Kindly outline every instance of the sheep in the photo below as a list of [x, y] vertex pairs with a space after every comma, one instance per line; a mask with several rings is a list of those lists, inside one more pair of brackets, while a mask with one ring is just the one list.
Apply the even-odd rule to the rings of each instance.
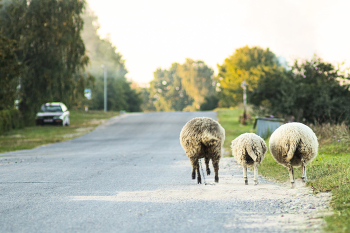
[[307, 126], [301, 123], [294, 122], [285, 124], [276, 129], [271, 136], [269, 142], [269, 147], [272, 155], [276, 161], [286, 167], [289, 171], [290, 181], [293, 189], [295, 183], [294, 176], [293, 166], [296, 167], [301, 166], [302, 172], [302, 181], [305, 182], [307, 181], [306, 170], [306, 165], [312, 161], [317, 155], [318, 151], [318, 143], [317, 138], [314, 132]]
[[239, 164], [243, 166], [243, 175], [246, 185], [248, 185], [247, 170], [247, 166], [254, 166], [254, 184], [257, 185], [258, 183], [258, 167], [265, 157], [265, 155], [267, 148], [265, 141], [259, 136], [253, 133], [245, 133], [240, 135], [240, 136], [233, 140], [231, 144], [232, 154], [235, 158]]
[[180, 136], [180, 143], [185, 152], [187, 156], [190, 160], [192, 165], [192, 179], [196, 179], [196, 171], [197, 173], [197, 180], [198, 184], [201, 184], [201, 178], [199, 168], [199, 159], [205, 158], [206, 169], [207, 175], [210, 175], [209, 162], [211, 158], [214, 169], [215, 175], [215, 182], [219, 182], [218, 172], [219, 170], [219, 161], [221, 157], [222, 149], [223, 144], [225, 139], [225, 131], [223, 127], [216, 121], [210, 118], [206, 117], [197, 117], [187, 122], [181, 131]]

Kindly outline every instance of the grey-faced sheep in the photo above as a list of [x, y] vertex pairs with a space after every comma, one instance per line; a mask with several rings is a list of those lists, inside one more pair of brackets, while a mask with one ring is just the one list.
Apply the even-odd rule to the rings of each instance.
[[259, 136], [253, 133], [244, 133], [232, 141], [231, 146], [232, 154], [235, 158], [239, 164], [243, 166], [243, 175], [246, 185], [248, 185], [247, 170], [247, 166], [254, 166], [254, 184], [257, 185], [258, 183], [258, 167], [264, 158], [267, 148], [265, 141]]
[[197, 173], [197, 180], [199, 185], [201, 182], [201, 178], [199, 168], [199, 158], [205, 158], [206, 169], [207, 175], [210, 175], [209, 162], [211, 158], [214, 169], [215, 175], [215, 182], [219, 181], [218, 173], [219, 169], [219, 161], [221, 157], [222, 149], [223, 144], [225, 139], [225, 131], [223, 127], [216, 121], [210, 118], [206, 117], [198, 117], [193, 119], [186, 123], [182, 130], [180, 134], [180, 142], [187, 156], [190, 160], [192, 165], [192, 179], [196, 179], [196, 171]]
[[317, 156], [318, 150], [318, 143], [317, 138], [313, 131], [307, 126], [301, 123], [288, 123], [281, 126], [274, 131], [270, 138], [269, 145], [270, 150], [272, 155], [277, 162], [287, 167], [290, 177], [290, 181], [293, 188], [294, 186], [294, 174], [293, 167], [301, 166], [302, 170], [302, 178], [303, 182], [307, 182], [306, 171], [306, 165], [310, 162]]

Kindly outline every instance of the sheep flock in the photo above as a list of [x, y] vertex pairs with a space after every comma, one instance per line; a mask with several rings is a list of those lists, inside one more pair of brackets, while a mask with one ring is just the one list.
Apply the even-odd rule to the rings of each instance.
[[[210, 175], [209, 161], [212, 160], [215, 174], [215, 182], [219, 182], [219, 178], [218, 174], [219, 168], [219, 163], [223, 149], [222, 149], [225, 138], [225, 129], [216, 121], [207, 117], [197, 117], [187, 122], [180, 132], [180, 143], [192, 165], [192, 179], [195, 179], [197, 174], [197, 183], [201, 184], [201, 177], [199, 169], [199, 159], [204, 158], [206, 166], [206, 174]], [[287, 167], [290, 177], [290, 181], [293, 189], [295, 183], [293, 167], [301, 167], [302, 171], [302, 181], [307, 182], [306, 169], [306, 165], [312, 161], [317, 156], [318, 150], [318, 143], [317, 138], [311, 128], [301, 123], [292, 122], [282, 125], [273, 132], [269, 141], [269, 147], [271, 154], [277, 163]], [[254, 184], [258, 185], [258, 169], [259, 165], [263, 160], [268, 149], [264, 140], [254, 133], [244, 133], [233, 140], [231, 144], [232, 154], [236, 160], [243, 168], [243, 175], [246, 185], [248, 184], [247, 171], [247, 166], [253, 166], [254, 170]]]

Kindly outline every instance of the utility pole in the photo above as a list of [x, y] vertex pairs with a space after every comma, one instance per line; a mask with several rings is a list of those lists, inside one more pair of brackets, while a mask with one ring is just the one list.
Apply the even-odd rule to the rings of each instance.
[[103, 65], [100, 66], [104, 69], [104, 110], [106, 113], [107, 109], [107, 71], [105, 66]]
[[244, 106], [243, 119], [242, 124], [245, 125], [246, 125], [247, 116], [246, 111], [246, 87], [249, 85], [244, 81], [246, 80], [244, 80], [241, 85], [241, 86], [243, 89], [243, 100]]

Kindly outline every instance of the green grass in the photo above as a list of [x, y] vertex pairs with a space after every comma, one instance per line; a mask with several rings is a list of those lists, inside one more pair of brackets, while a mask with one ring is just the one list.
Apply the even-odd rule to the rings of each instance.
[[6, 152], [27, 149], [31, 149], [41, 145], [64, 141], [78, 137], [93, 130], [97, 126], [105, 120], [115, 116], [119, 115], [119, 112], [87, 111], [89, 112], [81, 111], [76, 111], [72, 110], [74, 111], [70, 111], [70, 126], [66, 127], [50, 125], [25, 127], [24, 129], [13, 130], [2, 135], [0, 135], [0, 152]]
[[239, 123], [239, 115], [243, 114], [243, 110], [238, 108], [236, 109], [219, 109], [217, 112], [218, 119], [220, 123], [225, 130], [226, 137], [225, 140], [224, 147], [228, 150], [230, 149], [231, 143], [233, 139], [234, 139], [243, 133], [250, 132], [255, 132], [255, 130], [253, 130], [253, 122], [249, 122], [247, 125], [243, 125]]
[[350, 232], [350, 159], [350, 155], [348, 151], [350, 146], [350, 141], [345, 142], [335, 142], [325, 145], [321, 145], [318, 157], [308, 166], [308, 176], [309, 180], [308, 185], [316, 192], [326, 192], [331, 191], [333, 196], [331, 204], [334, 210], [334, 214], [325, 218], [328, 224], [325, 230], [332, 232]]
[[[329, 125], [321, 126], [317, 127], [313, 126], [313, 129], [318, 137], [320, 143], [318, 156], [307, 166], [307, 170], [308, 180], [307, 184], [315, 193], [322, 192], [332, 192], [332, 198], [331, 205], [334, 211], [333, 215], [325, 217], [327, 224], [325, 231], [341, 233], [350, 232], [350, 141], [349, 130], [345, 124], [333, 126]], [[239, 126], [238, 119], [238, 115], [242, 113], [242, 109], [235, 109], [231, 110], [218, 110], [218, 115], [219, 121], [226, 130], [226, 141], [224, 145], [227, 150], [229, 150], [231, 141], [242, 133], [249, 132], [254, 132], [251, 125], [245, 126]], [[259, 167], [259, 173], [264, 176], [281, 182], [285, 182], [289, 181], [289, 175], [287, 169], [276, 162], [268, 151], [263, 162]], [[298, 167], [295, 171], [295, 178], [300, 179], [302, 170]], [[268, 145], [268, 138], [266, 141]]]

